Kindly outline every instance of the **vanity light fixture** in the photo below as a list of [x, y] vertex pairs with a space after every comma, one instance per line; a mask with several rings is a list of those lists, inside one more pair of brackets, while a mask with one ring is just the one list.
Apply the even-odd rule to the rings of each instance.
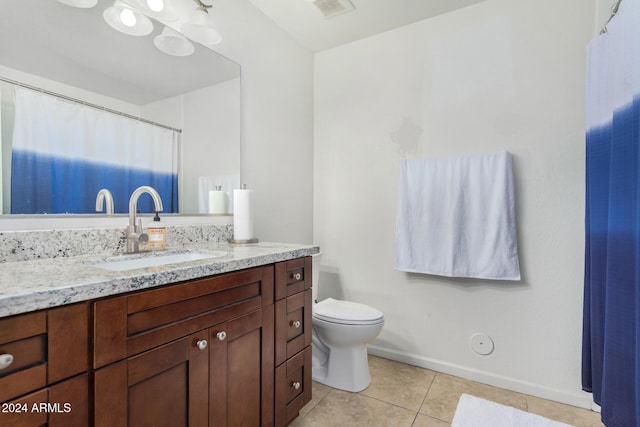
[[154, 45], [161, 51], [167, 54], [175, 56], [187, 56], [192, 54], [195, 50], [194, 45], [179, 32], [167, 26], [166, 25], [161, 34], [156, 36], [154, 39]]
[[190, 39], [210, 47], [219, 44], [222, 40], [222, 36], [216, 28], [214, 22], [209, 14], [208, 9], [212, 7], [212, 5], [206, 5], [199, 0], [193, 0], [198, 4], [198, 8], [190, 16], [187, 22], [181, 26], [181, 32]]
[[162, 0], [147, 0], [146, 3], [149, 8], [150, 9], [155, 12], [161, 12], [165, 7], [164, 1]]
[[79, 8], [91, 8], [95, 6], [97, 4], [98, 0], [57, 0], [61, 3], [71, 6]]
[[106, 9], [103, 14], [103, 17], [107, 24], [118, 31], [129, 35], [140, 36], [144, 36], [150, 34], [153, 29], [153, 24], [149, 18], [131, 7], [120, 0], [116, 0], [113, 6]]
[[166, 22], [170, 22], [178, 20], [179, 17], [175, 10], [172, 8], [171, 3], [166, 0], [123, 0], [128, 4], [148, 16], [155, 19]]

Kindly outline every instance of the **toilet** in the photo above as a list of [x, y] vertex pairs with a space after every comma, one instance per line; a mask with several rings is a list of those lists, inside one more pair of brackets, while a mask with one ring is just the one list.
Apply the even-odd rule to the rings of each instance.
[[375, 339], [381, 333], [384, 323], [383, 313], [372, 307], [359, 303], [328, 298], [316, 303], [319, 283], [319, 259], [321, 254], [315, 254], [312, 259], [312, 291], [313, 295], [312, 316], [312, 354], [312, 372], [313, 380], [332, 387], [352, 392], [358, 392], [367, 388], [371, 381], [368, 364], [367, 351], [367, 344]]

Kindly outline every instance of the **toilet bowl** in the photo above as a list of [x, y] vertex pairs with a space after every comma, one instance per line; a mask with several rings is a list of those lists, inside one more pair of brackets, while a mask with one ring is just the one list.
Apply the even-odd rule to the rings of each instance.
[[384, 323], [383, 313], [376, 309], [366, 305], [354, 302], [338, 300], [331, 298], [316, 302], [318, 286], [319, 254], [313, 256], [313, 270], [312, 289], [314, 302], [312, 308], [312, 335], [313, 355], [312, 374], [314, 381], [336, 388], [352, 392], [358, 392], [367, 388], [371, 381], [368, 364], [367, 351], [367, 344], [375, 339], [381, 333]]

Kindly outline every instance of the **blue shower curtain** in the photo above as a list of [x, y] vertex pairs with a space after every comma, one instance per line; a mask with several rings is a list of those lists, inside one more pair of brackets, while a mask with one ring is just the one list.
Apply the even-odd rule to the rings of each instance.
[[593, 392], [594, 401], [602, 406], [602, 421], [609, 427], [640, 427], [640, 136], [640, 0], [624, 0], [616, 16], [609, 24], [607, 33], [594, 39], [588, 48], [587, 89], [585, 268], [582, 377], [583, 390]]
[[[11, 213], [26, 214], [95, 213], [95, 200], [99, 189], [106, 188], [113, 194], [115, 213], [127, 213], [129, 196], [139, 186], [148, 185], [156, 189], [162, 198], [165, 213], [178, 213], [178, 172], [179, 134], [171, 130], [27, 89], [16, 87], [16, 96], [11, 165]], [[141, 212], [153, 212], [154, 208], [151, 197], [144, 195], [137, 206]]]

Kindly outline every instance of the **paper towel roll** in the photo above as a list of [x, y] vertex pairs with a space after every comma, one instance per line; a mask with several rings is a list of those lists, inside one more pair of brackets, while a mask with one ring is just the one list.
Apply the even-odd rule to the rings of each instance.
[[233, 205], [234, 209], [233, 216], [234, 214], [234, 240], [239, 241], [250, 240], [254, 238], [253, 233], [253, 216], [251, 203], [251, 199], [253, 190], [241, 189], [243, 190], [234, 190], [234, 201]]
[[218, 190], [209, 190], [209, 214], [228, 214], [228, 195], [226, 192]]

